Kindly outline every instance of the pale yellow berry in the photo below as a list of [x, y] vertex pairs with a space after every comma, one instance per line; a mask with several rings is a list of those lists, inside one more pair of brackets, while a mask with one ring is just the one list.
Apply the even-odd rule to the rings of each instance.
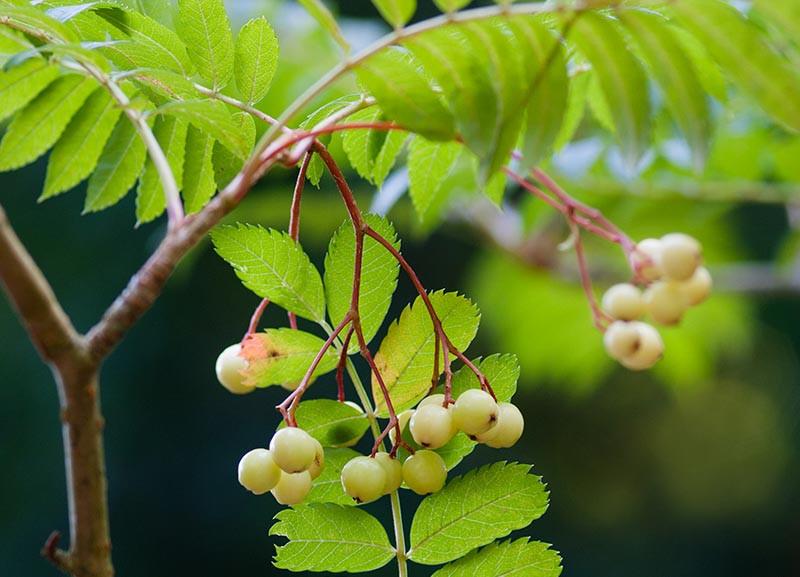
[[386, 482], [383, 490], [385, 494], [391, 493], [397, 490], [402, 485], [402, 465], [397, 458], [392, 458], [387, 452], [377, 452], [374, 458], [383, 468], [386, 475]]
[[613, 319], [628, 321], [639, 319], [645, 313], [645, 303], [639, 288], [629, 283], [621, 283], [613, 286], [607, 290], [602, 299], [602, 307]]
[[324, 450], [320, 442], [312, 437], [312, 439], [315, 445], [315, 456], [308, 470], [312, 480], [317, 478], [321, 474], [324, 469], [325, 461], [325, 457]]
[[373, 458], [365, 456], [361, 456], [352, 459], [346, 463], [341, 472], [341, 480], [344, 491], [358, 503], [367, 503], [375, 500], [382, 496], [387, 482], [385, 470], [383, 466]]
[[283, 505], [296, 505], [302, 502], [311, 490], [312, 484], [312, 480], [310, 475], [307, 471], [291, 474], [284, 471], [281, 475], [279, 483], [270, 491], [277, 502]]
[[452, 408], [454, 421], [457, 428], [469, 435], [475, 435], [488, 431], [497, 421], [499, 411], [496, 402], [489, 393], [480, 389], [468, 389], [459, 396]]
[[653, 281], [659, 279], [663, 274], [660, 265], [661, 240], [649, 238], [641, 241], [636, 244], [635, 261], [639, 267], [639, 272], [641, 277], [648, 281]]
[[244, 384], [244, 377], [242, 373], [248, 366], [247, 361], [240, 356], [241, 350], [241, 345], [237, 343], [224, 349], [217, 359], [215, 367], [216, 373], [218, 380], [229, 392], [240, 395], [249, 393], [253, 391], [254, 387]]
[[669, 326], [677, 324], [682, 318], [688, 307], [687, 297], [681, 289], [679, 284], [671, 281], [658, 281], [652, 285], [645, 291], [644, 296], [648, 312], [656, 323]]
[[635, 352], [621, 359], [620, 362], [626, 367], [630, 369], [639, 371], [648, 369], [655, 365], [662, 357], [664, 352], [664, 343], [659, 333], [653, 326], [646, 323], [636, 322], [635, 324], [639, 334], [639, 345]]
[[424, 406], [429, 405], [435, 405], [444, 406], [445, 394], [434, 394], [434, 395], [430, 395], [424, 398], [419, 402], [417, 407], [418, 409]]
[[684, 281], [690, 279], [702, 262], [702, 249], [700, 243], [690, 236], [680, 233], [671, 233], [661, 238], [661, 250], [659, 256], [659, 264], [666, 278], [678, 281]]
[[607, 353], [616, 360], [620, 360], [634, 353], [639, 346], [639, 342], [640, 336], [637, 327], [637, 323], [632, 322], [614, 321], [606, 330], [604, 337], [604, 343]]
[[281, 472], [280, 468], [274, 463], [270, 451], [266, 449], [254, 449], [245, 454], [238, 463], [238, 479], [240, 484], [249, 491], [257, 495], [263, 494], [274, 488], [280, 480]]
[[403, 481], [411, 490], [420, 495], [424, 495], [436, 492], [442, 489], [445, 483], [447, 475], [446, 465], [440, 455], [430, 450], [419, 450], [402, 464]]
[[297, 427], [287, 427], [277, 431], [270, 442], [270, 448], [273, 458], [278, 466], [287, 473], [298, 473], [309, 469], [316, 457], [317, 443], [307, 432]]
[[431, 449], [436, 449], [442, 447], [450, 441], [457, 431], [453, 423], [452, 413], [450, 409], [446, 409], [442, 406], [434, 403], [417, 408], [409, 422], [409, 429], [413, 438], [420, 446]]
[[[397, 415], [398, 422], [401, 432], [405, 431], [407, 425], [414, 413], [414, 409], [409, 409]], [[392, 428], [389, 433], [390, 440], [394, 444], [397, 442], [396, 437], [396, 428]]]
[[522, 435], [524, 428], [524, 419], [522, 414], [516, 406], [510, 403], [499, 403], [500, 413], [497, 425], [492, 428], [487, 432], [477, 436], [475, 440], [493, 448], [510, 448], [519, 440]]
[[688, 305], [693, 306], [700, 304], [710, 296], [713, 286], [713, 280], [707, 268], [703, 267], [699, 267], [695, 272], [690, 279], [680, 284], [680, 289], [687, 298]]

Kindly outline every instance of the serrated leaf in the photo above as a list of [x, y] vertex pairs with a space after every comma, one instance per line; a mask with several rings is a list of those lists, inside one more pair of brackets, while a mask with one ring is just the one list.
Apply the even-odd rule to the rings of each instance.
[[[215, 178], [217, 186], [220, 190], [229, 184], [242, 168], [244, 164], [244, 160], [240, 158], [230, 151], [223, 145], [218, 142], [214, 145], [213, 158], [213, 162]], [[245, 112], [237, 112], [232, 115], [235, 122], [239, 125], [241, 137], [247, 142], [248, 150], [252, 149], [255, 142], [256, 134], [255, 122], [252, 116]]]
[[548, 494], [540, 478], [529, 473], [531, 466], [522, 464], [499, 462], [470, 472], [449, 482], [443, 490], [424, 499], [417, 510], [411, 526], [411, 547], [408, 557], [418, 563], [429, 565], [449, 562], [462, 556], [473, 549], [489, 543], [527, 525], [544, 514], [548, 505]]
[[[364, 237], [361, 284], [359, 295], [359, 312], [365, 340], [368, 344], [378, 331], [388, 311], [397, 283], [400, 266], [390, 253], [373, 238]], [[334, 325], [338, 325], [350, 309], [355, 261], [355, 235], [352, 223], [348, 220], [342, 224], [331, 239], [325, 260], [324, 283], [329, 316]], [[371, 214], [363, 216], [367, 223], [399, 250], [400, 244], [393, 226], [386, 218]], [[357, 339], [353, 338], [348, 352], [354, 353], [359, 350]]]
[[[401, 131], [390, 131], [367, 128], [350, 130], [344, 133], [342, 137], [343, 147], [351, 164], [361, 177], [376, 185], [380, 185], [388, 174], [408, 135]], [[371, 107], [349, 116], [349, 122], [360, 123], [372, 123], [384, 120], [382, 112], [378, 107]]]
[[[430, 390], [434, 367], [435, 341], [432, 321], [422, 300], [419, 296], [413, 303], [404, 309], [399, 319], [392, 323], [375, 356], [375, 362], [383, 378], [395, 408], [399, 412], [413, 406]], [[463, 352], [475, 338], [480, 320], [478, 309], [471, 301], [461, 295], [441, 291], [429, 294], [434, 309], [442, 323], [445, 333], [455, 347]], [[376, 401], [376, 410], [380, 416], [387, 416], [385, 402], [374, 374], [372, 378], [373, 397]], [[443, 355], [439, 363], [440, 375], [443, 368]], [[444, 354], [440, 347], [440, 355]]]
[[674, 35], [667, 20], [651, 12], [636, 10], [624, 10], [619, 12], [619, 17], [637, 43], [665, 97], [668, 106], [678, 125], [681, 129], [692, 151], [695, 168], [698, 172], [704, 167], [707, 156], [711, 131], [710, 110], [705, 92], [691, 61]]
[[412, 17], [416, 9], [416, 0], [372, 0], [373, 5], [377, 8], [383, 18], [396, 29], [402, 28]]
[[[183, 175], [187, 136], [188, 124], [181, 119], [169, 117], [158, 118], [153, 131], [167, 159], [179, 191], [183, 185]], [[166, 207], [166, 199], [158, 172], [151, 158], [148, 157], [139, 184], [136, 201], [136, 217], [139, 224], [145, 223], [153, 220], [162, 214]]]
[[223, 89], [232, 79], [234, 67], [234, 43], [229, 19], [222, 0], [179, 0], [176, 27], [178, 34], [188, 48], [189, 56], [201, 77], [215, 90]]
[[249, 20], [238, 33], [235, 49], [235, 75], [236, 85], [243, 100], [250, 104], [254, 104], [262, 100], [268, 91], [277, 67], [279, 52], [279, 44], [276, 34], [265, 17]]
[[[296, 386], [303, 378], [325, 341], [314, 335], [303, 331], [287, 328], [272, 328], [252, 335], [245, 340], [242, 347], [242, 357], [248, 361], [248, 367], [242, 371], [245, 385], [262, 388], [274, 385]], [[330, 347], [316, 368], [313, 377], [327, 373], [337, 367], [338, 355]]]
[[84, 213], [96, 212], [115, 204], [123, 198], [136, 182], [143, 168], [147, 155], [145, 145], [132, 123], [125, 117], [120, 117], [104, 148], [96, 168], [89, 180], [86, 199], [84, 207]]
[[[483, 359], [474, 359], [473, 362], [486, 377], [494, 391], [498, 402], [509, 402], [516, 392], [518, 379], [520, 374], [520, 367], [518, 358], [512, 354], [495, 354]], [[480, 384], [474, 372], [465, 366], [453, 373], [452, 386], [452, 394], [455, 399], [467, 389], [480, 388]], [[437, 392], [444, 392], [441, 385]]]
[[298, 0], [299, 2], [321, 27], [326, 30], [346, 54], [350, 51], [350, 46], [343, 34], [335, 18], [330, 11], [321, 0]]
[[329, 504], [314, 503], [280, 511], [276, 516], [278, 522], [269, 529], [270, 536], [284, 536], [290, 540], [286, 545], [276, 547], [276, 555], [273, 562], [276, 567], [293, 571], [366, 572], [380, 568], [391, 560], [395, 554], [384, 529], [378, 520], [360, 508]]
[[308, 179], [315, 187], [319, 188], [319, 184], [326, 168], [324, 162], [317, 154], [314, 154], [309, 162], [306, 174]]
[[26, 105], [51, 83], [58, 75], [58, 67], [50, 65], [44, 58], [31, 58], [20, 65], [0, 74], [0, 121], [4, 120]]
[[408, 158], [409, 184], [409, 192], [416, 212], [421, 222], [425, 221], [430, 208], [437, 204], [437, 198], [443, 189], [442, 185], [455, 166], [462, 149], [460, 144], [453, 142], [432, 142], [418, 136], [411, 141]]
[[341, 471], [345, 464], [354, 458], [362, 455], [358, 452], [347, 448], [325, 448], [325, 465], [322, 472], [318, 478], [314, 480], [311, 491], [304, 500], [305, 504], [318, 503], [331, 503], [346, 506], [355, 506], [356, 502], [343, 491], [341, 480]]
[[800, 130], [800, 99], [786, 96], [800, 94], [800, 75], [794, 66], [777, 54], [768, 44], [760, 31], [733, 6], [719, 0], [698, 0], [691, 2], [682, 2], [671, 5], [670, 9], [677, 17], [680, 23], [703, 43], [728, 74], [741, 88], [758, 102], [762, 108], [776, 120], [791, 129]]
[[23, 32], [46, 37], [48, 41], [73, 42], [77, 41], [75, 34], [65, 25], [41, 11], [29, 6], [19, 5], [21, 6], [5, 6], [0, 14], [0, 24], [6, 25]]
[[184, 169], [184, 180], [182, 194], [187, 213], [195, 213], [202, 209], [214, 195], [217, 189], [215, 178], [213, 162], [214, 141], [213, 137], [194, 126], [189, 126], [186, 138]]
[[172, 100], [192, 100], [202, 98], [193, 83], [181, 74], [169, 70], [146, 68], [140, 68], [131, 74], [131, 79], [135, 81], [137, 85], [150, 94], [156, 96], [155, 100], [163, 99]]
[[465, 557], [443, 567], [434, 573], [432, 577], [504, 577], [514, 575], [523, 575], [527, 577], [557, 577], [562, 573], [561, 556], [547, 544], [522, 538], [515, 541], [508, 541], [490, 544], [482, 549], [474, 551]]
[[434, 0], [434, 4], [441, 10], [444, 12], [454, 12], [468, 5], [472, 0]]
[[91, 93], [98, 88], [94, 79], [70, 75], [59, 78], [53, 82], [13, 119], [0, 143], [0, 171], [13, 170], [34, 161], [56, 143], [73, 116], [80, 108]]
[[[350, 447], [359, 441], [369, 427], [369, 422], [364, 412], [352, 405], [329, 399], [313, 399], [299, 404], [295, 415], [299, 426], [320, 442], [325, 447]], [[282, 423], [281, 428], [286, 424]]]
[[121, 113], [121, 109], [106, 91], [97, 90], [87, 100], [81, 109], [72, 119], [50, 155], [43, 192], [40, 200], [47, 199], [70, 189], [89, 176], [93, 171]]
[[250, 151], [251, 143], [246, 142], [246, 135], [242, 133], [240, 123], [236, 121], [223, 103], [218, 101], [204, 100], [184, 100], [186, 101], [171, 102], [159, 107], [158, 112], [183, 118], [218, 141], [240, 158], [246, 158]]
[[650, 135], [650, 105], [647, 78], [640, 64], [630, 51], [615, 22], [609, 18], [599, 14], [587, 12], [575, 21], [570, 36], [591, 64], [610, 107], [622, 156], [629, 168], [635, 166], [649, 145]]
[[357, 70], [359, 81], [370, 91], [386, 114], [405, 128], [423, 135], [432, 140], [451, 140], [455, 135], [455, 119], [408, 53], [396, 48], [390, 48], [381, 51], [366, 60]]
[[262, 298], [269, 298], [273, 303], [310, 320], [321, 322], [325, 319], [325, 298], [320, 275], [298, 243], [284, 232], [253, 226], [241, 225], [217, 227], [211, 234], [216, 250], [221, 257], [231, 264], [244, 285]]

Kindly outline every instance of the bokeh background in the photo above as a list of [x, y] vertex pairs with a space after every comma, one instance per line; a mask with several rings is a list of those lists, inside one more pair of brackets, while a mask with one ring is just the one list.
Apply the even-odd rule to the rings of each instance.
[[[632, 375], [607, 360], [575, 278], [571, 255], [560, 255], [554, 247], [567, 236], [562, 223], [550, 212], [511, 191], [504, 213], [465, 194], [439, 229], [420, 225], [403, 197], [388, 212], [404, 239], [404, 251], [428, 287], [459, 290], [478, 302], [484, 317], [470, 355], [515, 352], [523, 363], [518, 400], [526, 416], [527, 430], [519, 446], [500, 455], [478, 449], [460, 469], [500, 458], [530, 462], [549, 484], [552, 503], [546, 516], [521, 533], [552, 543], [565, 557], [565, 576], [622, 577], [798, 577], [800, 570], [800, 286], [794, 273], [798, 245], [791, 199], [800, 198], [800, 147], [732, 94], [728, 115], [722, 115], [707, 172], [697, 177], [687, 167], [685, 150], [664, 125], [659, 144], [635, 176], [621, 171], [611, 144], [593, 131], [604, 115], [590, 106], [573, 145], [565, 147], [549, 168], [579, 197], [599, 205], [636, 239], [682, 229], [701, 238], [720, 289], [711, 301], [689, 314], [682, 328], [666, 330], [667, 356], [656, 371]], [[243, 451], [265, 444], [278, 420], [273, 408], [284, 391], [269, 389], [244, 397], [232, 397], [214, 381], [213, 364], [220, 349], [239, 338], [258, 299], [240, 286], [230, 269], [204, 244], [184, 261], [159, 301], [112, 356], [102, 373], [114, 556], [119, 575], [279, 575], [269, 564], [275, 542], [266, 533], [277, 508], [270, 497], [251, 497], [235, 481], [235, 464]], [[56, 388], [5, 301], [0, 300], [0, 576], [45, 577], [57, 574], [37, 554], [51, 530], [68, 530]], [[83, 188], [40, 205], [35, 202], [43, 181], [45, 161], [0, 177], [0, 201], [80, 330], [90, 327], [163, 235], [163, 222], [134, 229], [133, 196], [102, 214], [82, 216]], [[282, 52], [279, 76], [263, 108], [275, 113], [337, 59], [336, 51], [303, 12], [289, 2], [228, 1], [235, 25], [253, 14], [266, 13], [281, 34]], [[330, 181], [308, 189], [304, 206], [302, 240], [313, 261], [321, 267], [328, 238], [345, 216]], [[262, 183], [231, 219], [285, 228], [293, 175], [279, 170]], [[339, 2], [346, 33], [358, 46], [386, 31], [367, 0]], [[591, 241], [587, 247], [599, 287], [625, 278], [623, 258], [610, 247]], [[402, 280], [390, 317], [415, 296]], [[326, 377], [314, 386], [315, 395], [332, 396], [333, 383]], [[264, 325], [277, 326], [286, 321], [277, 309], [268, 311]], [[363, 207], [374, 201], [375, 191], [357, 184]], [[424, 1], [418, 16], [435, 13]], [[511, 237], [514, 250], [497, 246]], [[412, 576], [431, 574], [415, 565]], [[374, 574], [393, 575], [392, 565]], [[377, 196], [385, 206], [391, 190]]]

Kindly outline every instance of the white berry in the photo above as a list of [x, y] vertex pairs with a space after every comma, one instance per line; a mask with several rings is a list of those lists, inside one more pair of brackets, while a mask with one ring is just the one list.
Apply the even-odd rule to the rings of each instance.
[[409, 421], [409, 429], [414, 440], [423, 447], [433, 449], [440, 448], [450, 441], [457, 431], [454, 426], [451, 410], [435, 403], [430, 403], [417, 409]]
[[237, 343], [224, 349], [217, 359], [215, 367], [216, 373], [218, 380], [229, 392], [240, 395], [249, 393], [253, 391], [254, 387], [247, 385], [243, 382], [245, 378], [242, 373], [248, 366], [247, 361], [240, 356], [241, 350], [241, 345]]
[[296, 505], [302, 502], [311, 490], [312, 484], [312, 480], [310, 474], [306, 471], [298, 473], [290, 474], [282, 471], [279, 483], [270, 491], [277, 502], [283, 505]]
[[666, 277], [672, 280], [685, 281], [692, 277], [702, 260], [702, 251], [700, 243], [690, 236], [680, 233], [671, 233], [661, 238], [661, 249], [659, 257], [659, 265]]
[[699, 304], [708, 298], [711, 293], [713, 286], [713, 280], [707, 268], [703, 267], [699, 267], [691, 278], [680, 285], [680, 289], [686, 297], [689, 305], [694, 306]]
[[307, 471], [315, 459], [317, 452], [317, 446], [315, 440], [305, 431], [296, 427], [287, 427], [277, 431], [270, 442], [270, 448], [273, 458], [278, 466], [286, 473], [296, 473]]
[[640, 289], [632, 284], [626, 283], [615, 285], [608, 289], [604, 295], [602, 301], [602, 308], [614, 319], [627, 321], [639, 319], [645, 313], [645, 304]]
[[[404, 431], [415, 411], [413, 409], [409, 409], [397, 415], [398, 423], [401, 433]], [[389, 433], [390, 440], [394, 445], [397, 441], [396, 437], [397, 435], [397, 429], [393, 427]]]
[[493, 448], [510, 448], [519, 440], [522, 435], [524, 428], [524, 419], [522, 414], [518, 408], [513, 404], [504, 402], [499, 404], [500, 413], [497, 425], [485, 433], [476, 437], [476, 440]]
[[459, 396], [452, 408], [454, 420], [457, 428], [469, 435], [476, 435], [487, 431], [496, 423], [499, 411], [496, 402], [489, 393], [480, 389], [468, 389]]
[[387, 452], [378, 452], [373, 459], [382, 466], [386, 475], [386, 482], [383, 490], [384, 494], [392, 493], [398, 489], [402, 483], [402, 465], [397, 458], [392, 458]]
[[344, 491], [358, 503], [367, 503], [375, 500], [382, 496], [387, 483], [386, 473], [383, 466], [372, 457], [362, 456], [350, 460], [343, 468], [341, 474], [341, 480]]
[[419, 402], [417, 407], [418, 409], [424, 406], [429, 405], [435, 405], [444, 406], [445, 394], [434, 394], [434, 395], [430, 395], [424, 398]]
[[639, 267], [639, 272], [641, 277], [648, 281], [653, 281], [662, 277], [663, 273], [660, 267], [661, 240], [649, 238], [641, 241], [636, 245], [635, 259]]
[[645, 290], [644, 297], [648, 311], [655, 322], [664, 325], [675, 325], [680, 321], [688, 307], [687, 297], [681, 289], [678, 283], [667, 281], [658, 281]]
[[442, 489], [445, 483], [447, 475], [446, 465], [440, 455], [432, 451], [426, 450], [420, 450], [406, 460], [402, 465], [403, 481], [408, 487], [417, 494], [424, 495], [436, 492]]
[[312, 437], [312, 439], [315, 445], [315, 456], [308, 470], [312, 480], [317, 478], [321, 474], [324, 469], [325, 459], [324, 450], [320, 442]]
[[635, 352], [621, 359], [620, 362], [629, 369], [638, 371], [648, 369], [655, 365], [661, 358], [664, 352], [664, 343], [659, 333], [653, 326], [646, 323], [638, 322], [634, 323], [639, 334], [639, 344]]
[[238, 479], [240, 484], [249, 491], [257, 495], [263, 494], [274, 488], [280, 480], [281, 470], [275, 463], [269, 450], [265, 449], [253, 449], [244, 455], [239, 462], [238, 467]]
[[613, 358], [617, 360], [630, 356], [638, 349], [640, 337], [637, 327], [638, 323], [615, 321], [606, 330], [604, 337], [604, 343], [607, 353]]

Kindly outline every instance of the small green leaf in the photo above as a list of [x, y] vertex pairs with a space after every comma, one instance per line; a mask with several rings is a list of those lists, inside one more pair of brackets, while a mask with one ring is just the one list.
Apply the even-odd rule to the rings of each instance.
[[[184, 120], [170, 117], [164, 117], [157, 119], [153, 132], [167, 159], [179, 190], [183, 184], [184, 161], [187, 141], [187, 133], [188, 125]], [[158, 172], [151, 158], [147, 159], [139, 184], [136, 201], [136, 214], [139, 225], [153, 220], [162, 214], [166, 207], [166, 199]]]
[[299, 404], [295, 415], [299, 426], [320, 442], [325, 447], [349, 447], [356, 444], [362, 437], [369, 427], [369, 422], [364, 411], [352, 405], [329, 399], [313, 399]]
[[235, 48], [235, 73], [236, 85], [244, 101], [250, 104], [254, 104], [262, 100], [268, 91], [277, 67], [279, 52], [279, 43], [274, 31], [268, 22], [263, 16], [249, 21], [243, 26], [238, 35]]
[[378, 520], [362, 509], [332, 504], [314, 503], [280, 511], [275, 518], [279, 521], [270, 528], [269, 535], [288, 537], [289, 543], [276, 547], [274, 566], [292, 571], [367, 572], [380, 568], [389, 562], [395, 554], [384, 529]]
[[438, 8], [444, 12], [454, 12], [468, 5], [473, 0], [434, 0], [434, 2]]
[[572, 78], [569, 84], [568, 99], [564, 119], [555, 141], [554, 148], [558, 151], [571, 141], [579, 127], [585, 115], [589, 87], [591, 80], [591, 74], [587, 71], [578, 74]]
[[800, 93], [800, 75], [794, 66], [771, 48], [758, 28], [730, 4], [717, 0], [695, 0], [672, 4], [670, 8], [682, 25], [702, 42], [735, 82], [760, 104], [762, 108], [776, 120], [791, 129], [800, 130], [800, 99], [786, 96]]
[[[213, 156], [213, 162], [215, 178], [218, 188], [221, 190], [231, 182], [244, 165], [244, 160], [228, 150], [227, 148], [218, 142], [216, 142], [214, 147]], [[242, 137], [247, 143], [248, 149], [252, 149], [255, 142], [256, 134], [256, 129], [255, 122], [252, 116], [245, 112], [237, 112], [232, 115], [234, 120], [239, 126]]]
[[[435, 335], [432, 322], [422, 299], [418, 297], [413, 304], [404, 309], [399, 319], [390, 325], [388, 332], [375, 356], [375, 362], [382, 376], [397, 411], [402, 411], [415, 405], [431, 387], [431, 380], [434, 373]], [[471, 301], [461, 295], [441, 291], [429, 294], [433, 307], [441, 321], [446, 335], [457, 349], [464, 351], [475, 337], [480, 320], [478, 309]], [[373, 397], [376, 401], [377, 411], [380, 416], [388, 415], [378, 382], [372, 377]], [[439, 362], [440, 375], [443, 368], [443, 355]], [[440, 347], [440, 355], [444, 354]]]
[[372, 0], [372, 2], [378, 10], [383, 18], [396, 29], [402, 28], [412, 17], [416, 9], [416, 0]]
[[451, 140], [455, 135], [455, 119], [408, 53], [396, 48], [389, 48], [379, 52], [365, 61], [357, 70], [359, 80], [370, 91], [386, 114], [405, 128], [434, 140]]
[[189, 56], [203, 79], [215, 90], [219, 90], [227, 86], [233, 76], [234, 64], [234, 43], [229, 19], [222, 0], [179, 0], [176, 28], [179, 35], [188, 48]]
[[147, 154], [145, 145], [134, 126], [126, 117], [122, 117], [117, 122], [103, 150], [96, 169], [89, 180], [86, 199], [84, 209], [84, 213], [96, 212], [115, 204], [123, 198], [136, 182], [143, 168]]
[[158, 112], [183, 118], [215, 139], [239, 157], [243, 159], [247, 158], [252, 144], [247, 142], [247, 135], [242, 132], [241, 123], [237, 121], [222, 102], [207, 100], [184, 100], [186, 101], [171, 102], [159, 107]]
[[350, 46], [343, 34], [336, 20], [330, 11], [321, 0], [298, 0], [299, 2], [321, 27], [326, 30], [342, 49], [347, 54], [350, 50]]
[[[397, 283], [400, 266], [390, 253], [374, 239], [365, 236], [363, 250], [362, 273], [359, 297], [359, 313], [365, 340], [369, 343], [380, 327], [388, 311]], [[355, 263], [355, 236], [352, 223], [348, 220], [342, 224], [331, 239], [325, 261], [324, 282], [329, 315], [333, 324], [338, 325], [350, 309]], [[392, 224], [386, 219], [377, 215], [367, 214], [364, 218], [368, 224], [399, 250], [400, 244]], [[349, 352], [354, 353], [359, 350], [358, 342], [354, 337], [351, 341]]]
[[527, 537], [513, 541], [508, 541], [490, 544], [482, 549], [474, 551], [465, 557], [443, 567], [434, 573], [432, 577], [505, 577], [515, 575], [523, 575], [527, 577], [559, 577], [562, 571], [561, 558], [557, 552], [550, 549], [550, 545], [540, 542], [530, 542]]
[[214, 139], [195, 126], [189, 126], [186, 139], [184, 172], [185, 176], [182, 193], [187, 213], [195, 213], [202, 209], [214, 195], [217, 190], [213, 164]]
[[262, 298], [268, 298], [274, 303], [304, 318], [318, 322], [325, 321], [325, 300], [322, 281], [318, 272], [298, 243], [285, 233], [255, 226], [239, 224], [238, 226], [218, 226], [211, 234], [216, 250], [221, 257], [231, 264], [244, 285]]
[[544, 514], [548, 505], [548, 495], [540, 478], [529, 473], [530, 465], [500, 462], [467, 473], [450, 481], [443, 490], [424, 499], [417, 510], [411, 526], [411, 549], [408, 557], [417, 563], [430, 565], [448, 562], [463, 556], [471, 550], [508, 535], [511, 531], [525, 527]]
[[53, 82], [13, 119], [0, 143], [0, 172], [15, 169], [34, 161], [56, 143], [74, 115], [81, 107], [91, 93], [98, 88], [96, 82], [90, 78], [71, 75], [59, 78]]
[[51, 83], [58, 75], [58, 67], [51, 65], [43, 58], [30, 58], [20, 65], [4, 72], [0, 72], [0, 121], [4, 120], [26, 105]]
[[22, 34], [11, 28], [0, 26], [0, 66], [5, 65], [11, 57], [19, 53], [27, 51], [34, 47]]
[[[483, 359], [474, 359], [473, 362], [481, 372], [485, 375], [497, 398], [498, 402], [509, 402], [516, 392], [518, 379], [520, 374], [520, 367], [518, 358], [512, 354], [495, 354]], [[452, 394], [455, 399], [468, 388], [480, 388], [480, 384], [474, 372], [465, 365], [453, 374], [452, 385]], [[442, 385], [437, 392], [443, 392]]]
[[78, 113], [74, 116], [50, 155], [43, 193], [39, 200], [47, 199], [70, 189], [89, 176], [93, 171], [121, 113], [121, 109], [105, 90], [97, 90], [91, 95]]
[[[393, 130], [389, 131], [368, 128], [350, 130], [345, 133], [342, 138], [343, 147], [351, 164], [362, 177], [372, 183], [380, 186], [390, 171], [407, 137], [406, 132]], [[349, 121], [356, 123], [372, 123], [384, 120], [382, 112], [378, 107], [369, 107], [350, 116]]]
[[681, 45], [686, 55], [691, 61], [696, 74], [706, 92], [712, 97], [724, 103], [728, 100], [728, 87], [726, 79], [720, 67], [709, 53], [707, 47], [699, 40], [685, 29], [675, 26], [673, 32], [676, 38]]
[[595, 13], [587, 12], [575, 21], [570, 37], [590, 62], [597, 76], [606, 99], [610, 106], [623, 158], [629, 167], [635, 167], [649, 145], [650, 135], [650, 105], [647, 78], [641, 66], [629, 49], [616, 23], [608, 17]]
[[317, 154], [314, 154], [309, 162], [306, 175], [308, 179], [315, 187], [319, 188], [319, 184], [326, 168], [324, 162]]
[[[314, 335], [303, 331], [287, 328], [272, 328], [252, 335], [246, 339], [242, 347], [242, 357], [248, 361], [248, 366], [242, 373], [245, 385], [262, 388], [274, 385], [282, 385], [295, 388], [303, 378], [325, 341]], [[338, 355], [330, 347], [316, 368], [313, 377], [327, 373], [337, 367]]]
[[793, 39], [795, 43], [800, 43], [800, 5], [794, 0], [753, 0], [753, 9], [765, 16], [777, 26], [785, 31], [788, 36]]
[[343, 491], [341, 480], [341, 471], [345, 464], [354, 458], [362, 455], [358, 452], [347, 448], [325, 448], [325, 465], [319, 477], [314, 480], [311, 491], [304, 500], [305, 504], [318, 503], [331, 503], [346, 506], [355, 506], [356, 502]]
[[37, 36], [43, 35], [49, 41], [73, 42], [77, 41], [75, 34], [65, 25], [41, 11], [29, 6], [21, 5], [19, 6], [5, 6], [0, 14], [0, 25], [7, 25], [14, 29]]
[[442, 185], [455, 166], [463, 148], [460, 144], [453, 142], [432, 142], [418, 136], [411, 141], [409, 149], [408, 163], [409, 179], [409, 192], [416, 212], [421, 222], [425, 221], [431, 207], [436, 206], [439, 195], [444, 189]]

